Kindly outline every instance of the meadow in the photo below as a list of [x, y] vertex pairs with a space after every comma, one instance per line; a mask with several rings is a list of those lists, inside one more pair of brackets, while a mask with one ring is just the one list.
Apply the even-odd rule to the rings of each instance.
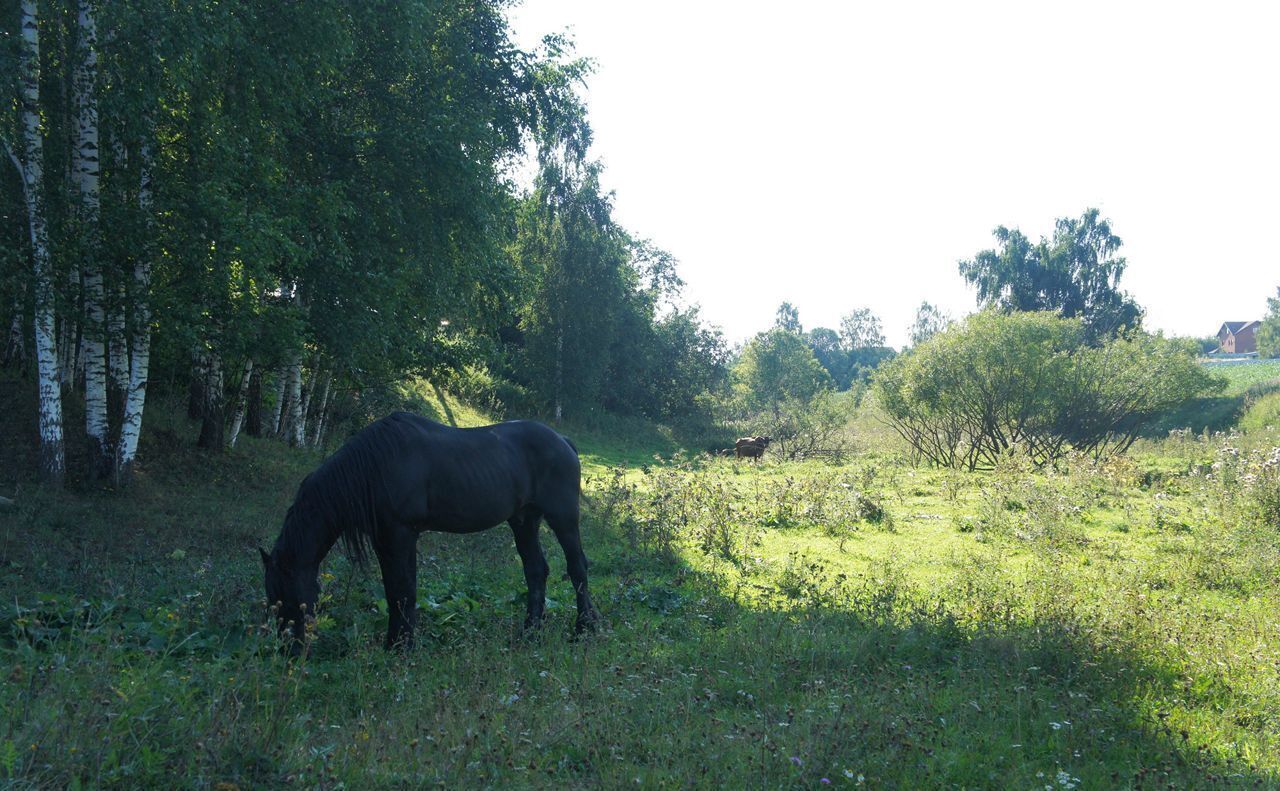
[[1141, 442], [1130, 455], [1102, 464], [1076, 457], [1040, 471], [1012, 458], [993, 472], [966, 473], [911, 466], [874, 420], [855, 424], [855, 452], [841, 463], [765, 461], [759, 464], [674, 450], [680, 443], [663, 433], [580, 431], [585, 473], [584, 533], [594, 596], [609, 625], [604, 633], [572, 640], [573, 598], [555, 542], [543, 531], [552, 570], [548, 623], [536, 637], [522, 635], [524, 580], [506, 528], [468, 537], [424, 535], [420, 543], [420, 649], [406, 657], [381, 650], [386, 611], [377, 574], [331, 555], [314, 642], [304, 660], [286, 661], [267, 627], [256, 546], [271, 543], [298, 481], [321, 457], [248, 437], [225, 455], [206, 456], [176, 439], [191, 433], [176, 409], [160, 408], [143, 452], [151, 461], [128, 496], [84, 489], [58, 494], [18, 482], [16, 507], [0, 514], [0, 782], [9, 787], [449, 787], [1096, 788], [1276, 787], [1280, 777], [1280, 430], [1267, 424], [1245, 434], [1181, 434]]

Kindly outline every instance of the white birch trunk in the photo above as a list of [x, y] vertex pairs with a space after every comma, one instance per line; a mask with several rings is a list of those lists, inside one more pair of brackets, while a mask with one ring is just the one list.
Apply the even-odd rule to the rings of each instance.
[[332, 371], [330, 371], [325, 374], [320, 405], [316, 413], [315, 425], [310, 444], [314, 447], [318, 446], [329, 401]]
[[44, 209], [43, 146], [39, 102], [40, 61], [37, 4], [35, 0], [21, 0], [21, 25], [22, 47], [20, 56], [21, 116], [24, 142], [23, 187], [33, 254], [35, 297], [34, 330], [38, 372], [40, 451], [40, 473], [45, 482], [61, 487], [65, 476], [65, 463], [60, 382], [55, 331], [54, 284]]
[[307, 421], [311, 412], [311, 405], [316, 387], [320, 377], [319, 355], [317, 355], [314, 361], [311, 372], [310, 381], [304, 384], [301, 409], [302, 423], [302, 429], [299, 436], [301, 442], [305, 443]]
[[[135, 260], [133, 279], [134, 290], [132, 304], [133, 333], [130, 354], [129, 386], [125, 402], [115, 465], [116, 485], [126, 485], [132, 478], [142, 422], [148, 378], [151, 329], [150, 325], [149, 290], [151, 273], [150, 246], [145, 244]], [[140, 210], [149, 229], [152, 195], [150, 149], [145, 142], [141, 149], [141, 170], [138, 199]]]
[[203, 354], [204, 361], [200, 435], [197, 446], [220, 452], [224, 446], [225, 411], [224, 379], [221, 356], [216, 350], [210, 349]]
[[98, 117], [96, 99], [97, 58], [96, 47], [96, 28], [90, 0], [77, 0], [78, 35], [73, 82], [73, 105], [75, 109], [75, 131], [72, 149], [72, 180], [78, 192], [77, 218], [83, 246], [84, 307], [85, 405], [90, 475], [95, 478], [108, 477], [112, 467], [107, 401], [104, 287], [100, 257], [99, 217], [100, 213], [99, 183], [100, 167]]
[[238, 391], [227, 443], [227, 447], [234, 448], [242, 427], [247, 407], [247, 398], [250, 380], [254, 366], [254, 361], [250, 357], [246, 361]]
[[284, 413], [283, 409], [286, 392], [287, 376], [287, 369], [277, 370], [274, 386], [274, 404], [266, 432], [268, 436], [278, 437], [282, 435], [281, 417]]
[[288, 368], [286, 387], [286, 397], [288, 405], [287, 415], [283, 418], [284, 424], [283, 432], [291, 447], [296, 447], [302, 444], [302, 426], [303, 420], [301, 390], [302, 378], [302, 363], [303, 355], [302, 350], [298, 349], [292, 353]]

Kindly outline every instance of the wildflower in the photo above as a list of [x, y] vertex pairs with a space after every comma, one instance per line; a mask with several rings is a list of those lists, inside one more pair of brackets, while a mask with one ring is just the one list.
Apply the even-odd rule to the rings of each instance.
[[796, 756], [791, 756], [790, 761], [794, 764], [798, 766], [803, 766], [803, 760]]

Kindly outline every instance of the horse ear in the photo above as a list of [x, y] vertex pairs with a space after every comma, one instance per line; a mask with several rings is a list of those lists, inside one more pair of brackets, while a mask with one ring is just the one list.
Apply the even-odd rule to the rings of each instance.
[[271, 557], [267, 552], [260, 547], [258, 547], [261, 556], [265, 567], [269, 569], [273, 565]]

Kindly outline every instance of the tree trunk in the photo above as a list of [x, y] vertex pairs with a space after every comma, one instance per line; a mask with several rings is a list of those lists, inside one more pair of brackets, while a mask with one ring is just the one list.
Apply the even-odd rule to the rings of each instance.
[[238, 388], [235, 406], [227, 443], [227, 447], [234, 448], [244, 421], [246, 410], [247, 399], [254, 370], [254, 364], [252, 358], [247, 358], [242, 377]]
[[25, 376], [26, 350], [24, 339], [24, 325], [23, 306], [21, 298], [15, 298], [13, 316], [3, 355], [3, 359], [0, 363], [5, 367], [15, 367], [23, 370]]
[[284, 404], [287, 393], [288, 367], [277, 371], [275, 375], [274, 392], [274, 402], [269, 423], [269, 429], [271, 436], [278, 437], [283, 436], [283, 428]]
[[298, 434], [299, 445], [305, 444], [306, 426], [311, 410], [311, 405], [320, 375], [320, 361], [318, 353], [313, 362], [310, 380], [304, 386], [301, 410], [301, 430]]
[[225, 404], [223, 375], [220, 355], [215, 351], [205, 352], [205, 378], [202, 390], [204, 401], [202, 407], [202, 424], [197, 446], [206, 449], [218, 451], [223, 450], [225, 420], [224, 415]]
[[245, 420], [244, 431], [249, 436], [258, 437], [262, 436], [262, 379], [260, 367], [255, 367], [250, 376], [247, 397], [247, 408]]
[[[151, 323], [149, 304], [150, 268], [150, 244], [144, 246], [135, 260], [133, 279], [134, 290], [132, 304], [133, 333], [130, 354], [129, 386], [125, 403], [115, 463], [116, 486], [126, 486], [132, 479], [142, 420], [148, 378]], [[145, 142], [141, 148], [141, 170], [138, 200], [140, 210], [146, 223], [150, 227], [151, 195], [151, 160], [149, 147]]]
[[99, 223], [100, 211], [99, 180], [100, 168], [98, 117], [96, 99], [97, 56], [95, 19], [89, 0], [77, 0], [78, 35], [73, 80], [73, 103], [75, 111], [75, 131], [72, 149], [72, 180], [79, 196], [75, 214], [80, 234], [83, 257], [81, 267], [84, 274], [84, 330], [86, 431], [89, 449], [88, 465], [91, 479], [105, 478], [110, 474], [112, 463], [107, 401], [105, 296], [101, 263]]
[[321, 401], [316, 414], [314, 431], [312, 433], [311, 444], [313, 447], [318, 446], [323, 426], [325, 416], [328, 406], [332, 376], [332, 370], [325, 374]]
[[23, 187], [33, 254], [35, 298], [34, 329], [38, 374], [40, 453], [40, 475], [48, 483], [60, 487], [65, 479], [65, 455], [59, 370], [55, 332], [54, 283], [44, 207], [43, 151], [39, 101], [40, 62], [37, 0], [21, 0], [21, 26], [22, 46], [19, 63], [21, 89], [21, 116], [24, 140]]
[[303, 355], [302, 350], [298, 348], [292, 355], [288, 369], [286, 389], [286, 395], [288, 406], [287, 414], [282, 420], [284, 426], [283, 433], [291, 447], [297, 447], [302, 444], [302, 426], [303, 420], [301, 391], [302, 377], [302, 363]]

